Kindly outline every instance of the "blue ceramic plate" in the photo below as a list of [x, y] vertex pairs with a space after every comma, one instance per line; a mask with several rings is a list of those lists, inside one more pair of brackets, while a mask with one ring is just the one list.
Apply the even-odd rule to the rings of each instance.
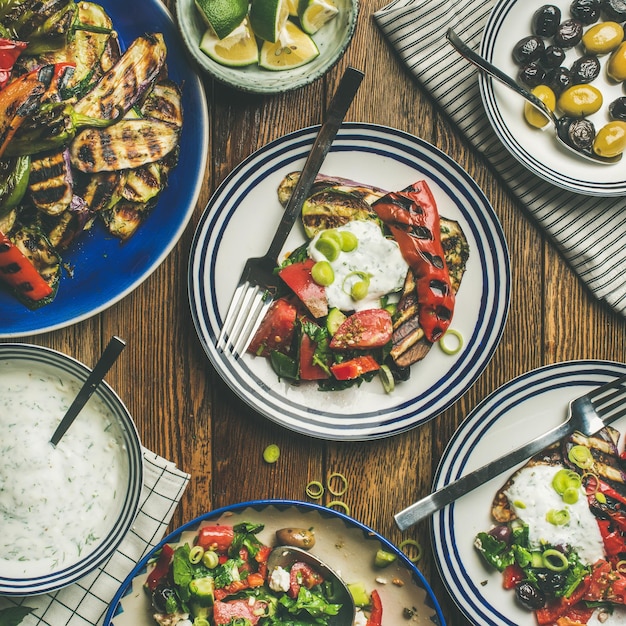
[[[415, 626], [444, 626], [444, 620], [436, 598], [420, 571], [396, 547], [370, 528], [339, 512], [315, 504], [285, 500], [261, 500], [232, 505], [201, 516], [189, 522], [168, 536], [138, 564], [125, 580], [114, 598], [104, 620], [103, 626], [154, 626], [149, 598], [142, 588], [147, 576], [147, 564], [164, 543], [175, 545], [192, 540], [201, 525], [218, 522], [231, 525], [245, 521], [264, 524], [265, 528], [258, 536], [268, 545], [275, 545], [274, 533], [277, 529], [290, 527], [314, 529], [316, 541], [311, 552], [322, 559], [348, 583], [362, 583], [369, 592], [376, 587], [383, 603], [383, 626], [395, 626], [406, 623]], [[383, 570], [374, 568], [375, 553], [380, 548], [397, 555], [396, 561]], [[414, 616], [408, 622], [403, 613], [404, 608], [413, 610]], [[403, 583], [393, 584], [394, 578]]]
[[[83, 551], [79, 557], [67, 560], [51, 569], [48, 561], [34, 557], [28, 561], [3, 560], [0, 575], [0, 595], [11, 596], [24, 596], [46, 593], [67, 586], [85, 576], [113, 554], [131, 527], [137, 513], [143, 486], [143, 456], [141, 444], [132, 418], [122, 401], [106, 382], [101, 382], [89, 403], [98, 403], [104, 413], [112, 416], [111, 427], [107, 432], [103, 446], [109, 443], [109, 439], [114, 438], [123, 452], [120, 461], [120, 477], [117, 512], [111, 511], [110, 519], [100, 525], [99, 538], [90, 548]], [[70, 391], [82, 385], [92, 370], [72, 358], [59, 352], [39, 346], [7, 343], [0, 345], [0, 377], [12, 377], [17, 369], [33, 377], [56, 377], [61, 385]], [[93, 528], [91, 521], [85, 520], [86, 529]], [[63, 494], [55, 493], [48, 497], [63, 498]], [[0, 437], [4, 438], [6, 433], [0, 433]]]
[[[233, 171], [212, 197], [197, 228], [191, 252], [189, 282], [192, 315], [201, 343], [216, 370], [238, 395], [255, 410], [282, 426], [316, 437], [339, 440], [363, 440], [393, 435], [431, 420], [457, 400], [480, 375], [497, 346], [507, 317], [510, 291], [509, 257], [500, 224], [487, 199], [467, 173], [444, 153], [419, 138], [389, 127], [355, 123], [343, 124], [323, 166], [322, 173], [346, 178], [388, 190], [401, 189], [416, 181], [427, 180], [435, 197], [440, 215], [459, 222], [469, 242], [470, 256], [459, 292], [452, 326], [464, 335], [464, 347], [454, 356], [447, 355], [435, 345], [425, 359], [411, 366], [411, 380], [397, 385], [392, 394], [387, 394], [378, 380], [339, 392], [320, 392], [314, 383], [295, 386], [279, 380], [266, 359], [246, 355], [236, 361], [216, 350], [216, 340], [247, 256], [265, 255], [283, 212], [277, 198], [277, 186], [285, 175], [302, 167], [318, 128], [304, 129], [278, 139], [249, 157]], [[296, 224], [284, 249], [293, 250], [305, 241], [302, 225]]]
[[[577, 156], [557, 143], [550, 124], [543, 130], [531, 128], [525, 120], [523, 112], [524, 100], [499, 83], [479, 72], [480, 89], [487, 116], [494, 130], [505, 146], [516, 159], [534, 173], [550, 183], [577, 193], [600, 196], [622, 196], [626, 194], [626, 170], [623, 164], [608, 165], [598, 164]], [[531, 34], [531, 22], [534, 12], [546, 3], [541, 0], [498, 0], [493, 8], [484, 31], [481, 47], [481, 54], [510, 76], [516, 77], [520, 69], [512, 57], [513, 48], [518, 41]], [[622, 85], [608, 80], [605, 70], [609, 55], [599, 56], [602, 72], [592, 83], [603, 93], [604, 104], [600, 111], [589, 117], [595, 125], [596, 131], [609, 121], [608, 106], [611, 101], [623, 95]], [[564, 66], [570, 67], [574, 60], [583, 54], [580, 46], [567, 51]], [[557, 0], [554, 4], [560, 8], [563, 20], [570, 17], [570, 0]], [[546, 39], [546, 46], [552, 41]]]
[[[440, 488], [479, 467], [491, 459], [517, 447], [565, 421], [569, 401], [588, 392], [593, 388], [626, 374], [626, 364], [590, 360], [559, 363], [534, 370], [505, 384], [484, 400], [464, 421], [451, 440], [443, 455], [434, 480], [434, 489]], [[452, 598], [472, 622], [480, 626], [535, 626], [536, 621], [532, 613], [521, 608], [512, 590], [503, 590], [501, 574], [487, 568], [473, 545], [476, 534], [492, 527], [491, 508], [494, 496], [515, 469], [491, 480], [435, 515], [432, 522], [432, 538], [440, 572]], [[616, 421], [615, 427], [624, 433], [626, 420]], [[605, 623], [609, 626], [614, 622], [610, 619]]]
[[37, 311], [30, 311], [5, 290], [0, 288], [0, 338], [16, 337], [50, 331], [73, 324], [97, 314], [123, 298], [144, 281], [164, 260], [177, 242], [189, 221], [196, 204], [205, 170], [208, 136], [208, 118], [206, 100], [201, 82], [188, 62], [176, 28], [168, 12], [159, 0], [106, 0], [103, 5], [109, 14], [125, 48], [138, 36], [146, 32], [163, 32], [168, 49], [167, 64], [170, 78], [182, 87], [185, 120], [181, 136], [179, 163], [170, 176], [167, 188], [162, 192], [157, 205], [135, 235], [124, 243], [107, 234], [99, 222], [63, 256], [64, 263], [73, 269], [73, 276], [64, 273], [56, 300]]

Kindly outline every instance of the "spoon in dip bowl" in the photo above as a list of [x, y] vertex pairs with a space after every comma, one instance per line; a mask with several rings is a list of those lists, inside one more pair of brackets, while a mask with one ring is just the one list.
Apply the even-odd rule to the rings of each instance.
[[458, 52], [465, 58], [487, 74], [491, 76], [524, 98], [546, 116], [554, 128], [556, 138], [560, 145], [582, 158], [598, 163], [608, 165], [615, 164], [621, 160], [622, 154], [611, 157], [602, 157], [591, 150], [587, 151], [578, 150], [562, 138], [561, 133], [562, 126], [553, 111], [546, 106], [544, 102], [532, 93], [522, 87], [512, 78], [477, 53], [458, 37], [458, 36], [450, 27], [446, 33], [447, 39]]
[[102, 355], [79, 391], [79, 392], [56, 429], [50, 441], [53, 446], [56, 446], [69, 427], [102, 381], [104, 377], [125, 347], [125, 341], [114, 335], [109, 342]]
[[270, 577], [277, 568], [288, 570], [296, 563], [304, 563], [310, 566], [320, 573], [324, 579], [332, 584], [334, 598], [332, 603], [341, 604], [341, 608], [336, 616], [330, 617], [328, 621], [330, 626], [353, 626], [355, 617], [356, 609], [353, 598], [346, 584], [335, 571], [319, 558], [303, 549], [291, 546], [278, 546], [273, 549], [267, 561], [268, 573]]

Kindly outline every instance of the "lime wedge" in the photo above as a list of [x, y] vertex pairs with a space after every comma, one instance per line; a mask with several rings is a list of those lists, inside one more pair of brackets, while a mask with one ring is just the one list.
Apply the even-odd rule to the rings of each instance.
[[222, 65], [233, 67], [238, 67], [245, 66], [257, 63], [259, 53], [255, 37], [248, 20], [246, 18], [240, 26], [235, 29], [232, 33], [223, 39], [219, 39], [212, 29], [207, 29], [200, 43], [200, 49], [211, 58]]
[[302, 28], [307, 34], [313, 34], [338, 14], [338, 9], [331, 0], [299, 0], [298, 14]]
[[223, 39], [235, 30], [242, 22], [246, 16], [248, 11], [248, 0], [195, 0], [195, 4], [208, 27], [212, 28], [218, 38]]
[[249, 12], [249, 17], [254, 33], [260, 38], [267, 41], [275, 43], [285, 26], [289, 16], [289, 8], [286, 0], [252, 0]]
[[273, 71], [292, 69], [310, 62], [319, 55], [319, 51], [315, 43], [310, 36], [305, 33], [292, 22], [288, 21], [275, 43], [266, 41], [262, 44], [259, 60], [259, 65], [264, 68]]

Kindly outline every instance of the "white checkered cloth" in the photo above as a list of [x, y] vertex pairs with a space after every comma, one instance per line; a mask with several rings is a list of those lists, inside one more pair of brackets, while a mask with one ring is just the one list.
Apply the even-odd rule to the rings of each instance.
[[25, 617], [19, 626], [100, 626], [111, 601], [123, 581], [139, 560], [162, 539], [176, 507], [189, 481], [189, 475], [177, 469], [175, 465], [151, 452], [144, 449], [144, 487], [139, 511], [133, 526], [117, 550], [105, 564], [76, 583], [51, 594], [21, 598], [9, 597], [0, 598], [0, 609], [16, 605], [21, 605], [34, 608], [34, 612]]
[[477, 149], [484, 154], [515, 196], [522, 202], [539, 226], [545, 230], [579, 277], [599, 300], [605, 302], [621, 315], [626, 316], [626, 198], [599, 198], [575, 194], [549, 184], [528, 171], [511, 155], [494, 133], [484, 112], [479, 91], [476, 68], [455, 52], [445, 38], [446, 29], [451, 27], [474, 49], [480, 48], [481, 35], [495, 0], [395, 0], [373, 15], [385, 36], [413, 76], [419, 81]]

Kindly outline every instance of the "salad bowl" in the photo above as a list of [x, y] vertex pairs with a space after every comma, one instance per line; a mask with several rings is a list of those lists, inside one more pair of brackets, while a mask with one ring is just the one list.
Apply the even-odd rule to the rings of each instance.
[[[370, 592], [374, 589], [378, 591], [383, 607], [382, 626], [396, 626], [407, 619], [406, 608], [413, 614], [409, 616], [410, 624], [443, 626], [444, 622], [438, 602], [428, 584], [416, 566], [397, 548], [376, 532], [345, 514], [316, 504], [289, 500], [261, 500], [234, 504], [205, 514], [185, 524], [168, 536], [146, 556], [128, 576], [119, 589], [105, 617], [103, 626], [152, 626], [150, 598], [143, 587], [148, 577], [148, 565], [165, 543], [174, 547], [194, 538], [204, 524], [234, 525], [244, 522], [265, 526], [258, 536], [265, 544], [274, 545], [274, 531], [285, 528], [304, 528], [314, 530], [315, 543], [311, 551], [342, 577], [345, 582], [361, 584]], [[376, 552], [381, 549], [395, 556], [395, 560], [387, 568], [379, 569], [374, 566]]]

